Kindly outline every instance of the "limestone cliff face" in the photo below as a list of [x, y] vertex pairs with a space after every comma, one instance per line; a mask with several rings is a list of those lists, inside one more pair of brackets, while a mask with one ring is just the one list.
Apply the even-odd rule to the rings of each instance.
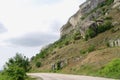
[[[84, 31], [85, 31], [87, 27], [88, 29], [88, 26], [94, 24], [91, 20], [92, 16], [94, 15], [96, 18], [100, 12], [97, 12], [97, 13], [90, 16], [86, 19], [84, 20], [81, 19], [83, 16], [84, 15], [88, 13], [90, 13], [90, 11], [91, 11], [95, 8], [100, 4], [106, 0], [86, 0], [86, 2], [85, 2], [81, 5], [78, 7], [80, 8], [77, 12], [76, 14], [75, 14], [71, 17], [70, 18], [66, 24], [64, 25], [63, 26], [60, 30], [61, 32], [61, 36], [68, 34], [73, 30], [78, 29], [80, 29], [81, 32], [84, 36]], [[88, 23], [86, 26], [86, 21]]]
[[119, 6], [120, 9], [120, 0], [114, 0], [114, 4], [113, 8], [114, 8], [118, 6]]
[[111, 47], [120, 46], [120, 39], [118, 38], [119, 39], [111, 40], [110, 39], [109, 44]]
[[117, 3], [118, 2], [119, 4], [120, 0], [114, 0], [114, 3]]

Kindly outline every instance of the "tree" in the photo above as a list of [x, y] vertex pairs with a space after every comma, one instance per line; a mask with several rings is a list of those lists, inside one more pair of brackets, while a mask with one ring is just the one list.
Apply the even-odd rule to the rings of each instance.
[[10, 68], [5, 69], [3, 73], [3, 74], [7, 76], [8, 79], [6, 80], [25, 80], [26, 76], [26, 73], [24, 69], [15, 64], [10, 66], [8, 67]]
[[25, 80], [26, 76], [26, 72], [29, 71], [30, 67], [28, 66], [30, 66], [29, 61], [27, 57], [17, 53], [15, 57], [9, 59], [9, 60], [6, 64], [4, 68], [3, 75], [7, 76], [6, 77], [5, 79], [10, 80]]
[[8, 62], [6, 63], [6, 67], [10, 68], [9, 67], [16, 64], [17, 66], [22, 68], [26, 71], [25, 72], [29, 71], [30, 67], [29, 60], [26, 56], [23, 56], [20, 54], [18, 52], [14, 58], [10, 58]]

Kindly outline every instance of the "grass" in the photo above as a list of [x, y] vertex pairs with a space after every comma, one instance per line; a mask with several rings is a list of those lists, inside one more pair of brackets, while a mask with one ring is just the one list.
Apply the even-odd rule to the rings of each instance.
[[118, 57], [117, 59], [113, 59], [113, 60], [103, 67], [102, 68], [99, 72], [99, 74], [105, 77], [110, 77], [120, 79], [120, 59]]
[[0, 80], [5, 80], [5, 76], [2, 75], [2, 73], [0, 73]]
[[[4, 75], [1, 74], [3, 73], [0, 73], [0, 80], [10, 80]], [[36, 80], [36, 78], [25, 77], [27, 78], [24, 80]], [[42, 80], [42, 79], [41, 78], [41, 80]]]
[[[55, 54], [49, 53], [49, 55], [45, 58], [44, 58], [42, 62], [44, 64], [39, 68], [38, 69], [34, 67], [33, 73], [34, 71], [37, 72], [42, 71], [42, 72], [46, 71], [44, 72], [49, 72], [51, 68], [50, 64], [48, 63], [54, 63], [56, 60], [65, 59], [69, 60], [68, 65], [67, 63], [66, 67], [59, 71], [61, 73], [82, 74], [87, 75], [100, 76], [102, 76], [97, 74], [99, 73], [95, 73], [90, 70], [92, 70], [96, 72], [96, 71], [100, 70], [103, 66], [109, 62], [114, 58], [120, 58], [119, 51], [120, 53], [120, 49], [119, 47], [115, 47], [111, 48], [106, 45], [106, 41], [110, 40], [108, 39], [112, 39], [116, 38], [116, 35], [120, 34], [120, 32], [118, 31], [114, 33], [111, 33], [111, 30], [107, 30], [109, 31], [106, 31], [87, 41], [81, 40], [83, 39], [77, 40], [73, 43], [63, 47], [59, 49], [53, 49], [57, 52]], [[77, 62], [73, 60], [79, 58], [80, 56], [80, 60]], [[83, 65], [81, 69], [80, 70], [81, 64], [82, 63]], [[87, 54], [86, 54], [89, 49], [90, 52]], [[92, 67], [93, 65], [93, 69]]]

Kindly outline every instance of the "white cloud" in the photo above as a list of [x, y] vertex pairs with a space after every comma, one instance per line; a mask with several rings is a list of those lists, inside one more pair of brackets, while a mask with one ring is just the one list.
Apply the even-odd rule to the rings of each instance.
[[6, 41], [13, 45], [21, 46], [24, 47], [22, 46], [27, 47], [34, 47], [46, 45], [50, 43], [51, 42], [55, 41], [55, 40], [59, 38], [57, 37], [58, 35], [48, 33], [44, 33], [43, 35], [43, 33], [36, 32], [32, 33], [29, 33], [20, 37], [16, 38], [12, 38]]
[[[52, 1], [48, 0], [0, 0], [0, 21], [8, 31], [7, 33], [1, 34], [0, 35], [0, 47], [4, 47], [5, 49], [7, 46], [7, 51], [4, 51], [11, 54], [15, 52], [20, 52], [22, 48], [26, 49], [22, 52], [26, 55], [26, 53], [28, 49], [28, 47], [15, 46], [18, 48], [14, 49], [15, 48], [9, 49], [15, 45], [10, 45], [4, 41], [7, 40], [11, 39], [16, 38], [20, 39], [22, 35], [29, 34], [35, 32], [44, 33], [48, 33], [56, 35], [59, 37], [59, 31], [58, 31], [62, 25], [66, 23], [69, 17], [73, 15], [79, 8], [79, 6], [84, 0], [50, 0]], [[6, 55], [3, 50], [6, 50], [4, 49], [3, 48], [2, 53], [5, 58]], [[39, 48], [34, 47], [33, 46], [31, 50], [35, 50]], [[33, 51], [29, 54], [30, 56], [34, 54], [32, 53], [34, 52], [35, 55], [35, 52]], [[48, 42], [47, 40], [46, 44]], [[40, 47], [41, 49], [41, 44]], [[8, 58], [7, 56], [6, 59]], [[0, 65], [2, 64], [1, 62]], [[1, 52], [1, 48], [0, 50]], [[38, 1], [40, 2], [37, 2]]]

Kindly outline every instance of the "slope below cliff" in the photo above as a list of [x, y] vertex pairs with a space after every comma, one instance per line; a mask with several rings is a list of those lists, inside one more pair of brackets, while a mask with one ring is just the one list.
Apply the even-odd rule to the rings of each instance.
[[31, 72], [58, 72], [63, 73], [78, 74], [89, 75], [100, 76], [116, 78], [120, 78], [119, 76], [120, 70], [120, 21], [120, 0], [88, 0], [80, 6], [80, 10], [68, 20], [68, 21], [61, 29], [61, 38], [57, 41], [52, 44], [48, 45], [46, 48], [42, 49], [40, 53], [35, 56], [31, 58], [31, 63], [32, 69], [31, 67]]

